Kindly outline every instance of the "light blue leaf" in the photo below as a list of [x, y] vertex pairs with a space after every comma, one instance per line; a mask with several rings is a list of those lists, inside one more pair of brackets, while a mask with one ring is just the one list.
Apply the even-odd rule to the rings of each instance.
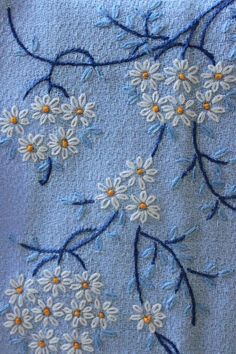
[[85, 69], [81, 76], [80, 82], [81, 80], [81, 82], [85, 82], [92, 76], [93, 70], [93, 68], [91, 67], [89, 67]]
[[17, 155], [18, 149], [14, 146], [12, 146], [9, 152], [9, 159], [11, 160], [15, 159], [16, 155]]
[[178, 229], [175, 225], [175, 227], [173, 227], [170, 231], [168, 236], [170, 239], [171, 240], [172, 240], [178, 237]]
[[135, 286], [135, 278], [132, 278], [128, 283], [127, 289], [128, 293], [128, 294], [132, 294], [133, 290], [134, 292]]
[[174, 294], [168, 298], [165, 302], [165, 305], [168, 310], [174, 309], [173, 308], [175, 305], [177, 301], [177, 298], [175, 294]]
[[26, 258], [27, 263], [33, 262], [37, 260], [39, 256], [39, 253], [37, 252], [35, 252], [33, 253]]
[[106, 330], [102, 330], [101, 333], [102, 335], [110, 337], [116, 337], [117, 336], [117, 332], [114, 331], [109, 329], [104, 329]]
[[147, 349], [150, 351], [152, 351], [154, 347], [155, 343], [155, 336], [154, 338], [153, 334], [149, 333], [147, 337]]
[[140, 45], [141, 44], [140, 41], [131, 41], [124, 43], [122, 46], [122, 48], [127, 49], [133, 49]]
[[32, 47], [31, 47], [33, 52], [35, 53], [39, 48], [40, 46], [38, 38], [35, 36], [34, 37], [32, 41]]
[[175, 288], [176, 286], [176, 281], [174, 280], [170, 280], [172, 281], [168, 281], [164, 282], [161, 288], [164, 290], [170, 290]]
[[150, 12], [151, 11], [154, 11], [158, 9], [162, 4], [162, 1], [156, 1], [154, 4], [149, 7]]
[[218, 210], [218, 214], [221, 220], [226, 221], [228, 220], [228, 217], [224, 209], [223, 208], [219, 208]]
[[177, 138], [176, 132], [174, 128], [171, 124], [168, 124], [167, 127], [167, 133], [170, 138], [175, 142], [176, 142]]
[[0, 307], [0, 313], [1, 317], [3, 315], [5, 315], [5, 314], [10, 308], [10, 304], [6, 304], [6, 305]]
[[109, 238], [117, 238], [121, 235], [117, 232], [115, 231], [110, 232], [106, 233], [106, 236]]
[[216, 153], [215, 151], [214, 158], [218, 159], [223, 157], [229, 153], [231, 151], [227, 148], [225, 148], [218, 150]]
[[109, 27], [111, 26], [112, 22], [109, 18], [104, 18], [102, 19], [96, 23], [96, 26], [100, 28], [104, 28]]
[[112, 10], [112, 15], [113, 19], [117, 19], [119, 16], [119, 6], [117, 5], [113, 5]]
[[98, 333], [97, 331], [94, 336], [94, 345], [96, 350], [100, 350], [102, 346], [102, 341], [100, 335], [99, 331]]
[[152, 13], [149, 18], [150, 21], [153, 22], [160, 18], [161, 16], [161, 14], [159, 13]]
[[198, 231], [199, 231], [199, 227], [196, 225], [194, 225], [194, 226], [186, 230], [184, 233], [185, 236], [191, 236]]
[[173, 189], [180, 185], [182, 181], [182, 180], [181, 176], [179, 176], [175, 178], [174, 179], [171, 184], [171, 188]]
[[147, 258], [153, 255], [153, 254], [155, 250], [154, 246], [153, 246], [151, 247], [150, 247], [146, 249], [141, 253], [141, 257], [143, 258]]
[[125, 210], [121, 210], [119, 216], [119, 224], [123, 226], [125, 225], [126, 221], [126, 214]]
[[12, 140], [11, 138], [3, 137], [1, 137], [0, 140], [0, 146], [5, 146], [9, 144]]
[[86, 128], [86, 131], [90, 133], [95, 135], [99, 135], [103, 134], [103, 133], [102, 129], [94, 127], [88, 127], [90, 128]]
[[218, 272], [219, 276], [223, 277], [232, 275], [235, 271], [233, 270], [227, 269], [223, 269], [225, 270], [222, 270]]
[[95, 243], [95, 250], [99, 252], [102, 251], [103, 247], [103, 244], [102, 239], [100, 236], [96, 238]]

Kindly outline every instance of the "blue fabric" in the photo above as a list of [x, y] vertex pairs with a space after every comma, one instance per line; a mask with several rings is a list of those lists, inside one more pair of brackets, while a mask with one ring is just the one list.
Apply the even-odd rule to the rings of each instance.
[[[115, 211], [111, 209], [102, 210], [99, 201], [83, 206], [70, 204], [71, 200], [94, 199], [99, 193], [97, 183], [104, 183], [107, 177], [113, 178], [126, 169], [126, 160], [135, 160], [138, 155], [147, 160], [154, 147], [160, 133], [148, 134], [151, 125], [140, 114], [140, 106], [128, 102], [136, 99], [128, 72], [134, 69], [134, 60], [127, 63], [100, 67], [101, 76], [84, 68], [71, 66], [56, 66], [53, 74], [54, 82], [64, 88], [70, 96], [86, 93], [89, 101], [96, 103], [96, 117], [94, 125], [98, 133], [92, 135], [92, 146], [85, 139], [79, 146], [78, 155], [62, 162], [63, 171], [53, 168], [48, 182], [41, 187], [36, 165], [22, 161], [22, 155], [18, 153], [14, 159], [9, 158], [11, 148], [2, 143], [0, 152], [1, 166], [0, 221], [1, 245], [0, 269], [1, 309], [7, 304], [8, 298], [3, 292], [9, 288], [9, 281], [21, 273], [31, 278], [33, 270], [42, 257], [29, 259], [33, 252], [22, 247], [18, 243], [33, 245], [36, 238], [42, 249], [60, 249], [70, 235], [82, 227], [96, 227], [103, 225]], [[207, 220], [211, 211], [203, 208], [217, 200], [207, 188], [199, 194], [203, 176], [198, 165], [194, 182], [190, 175], [174, 188], [173, 184], [188, 166], [177, 161], [181, 158], [192, 158], [194, 153], [192, 129], [181, 124], [175, 129], [167, 122], [168, 126], [154, 159], [154, 166], [158, 171], [154, 183], [148, 185], [149, 191], [157, 197], [161, 217], [160, 221], [152, 219], [140, 227], [149, 235], [165, 241], [173, 228], [178, 228], [180, 236], [193, 227], [198, 230], [174, 249], [182, 264], [197, 271], [204, 272], [215, 264], [210, 273], [214, 274], [226, 270], [233, 270], [235, 263], [234, 241], [235, 221], [235, 212], [220, 203], [216, 215]], [[174, 291], [168, 282], [177, 279], [179, 273], [173, 270], [175, 262], [169, 252], [167, 259], [163, 259], [163, 247], [157, 243], [157, 261], [155, 267], [148, 268], [153, 257], [143, 257], [143, 251], [154, 246], [151, 240], [142, 238], [138, 245], [140, 254], [138, 271], [141, 277], [149, 268], [151, 273], [142, 290], [144, 299], [148, 299], [152, 304], [161, 303], [166, 317], [163, 328], [158, 332], [171, 340], [182, 354], [218, 353], [235, 354], [234, 315], [235, 309], [234, 276], [220, 276], [213, 280], [189, 274], [196, 301], [196, 326], [191, 325], [191, 303], [188, 290], [185, 286], [171, 302]], [[95, 26], [104, 16], [99, 7], [104, 7], [115, 15], [114, 5], [120, 5], [120, 21], [127, 24], [126, 19], [135, 14], [137, 31], [143, 31], [143, 13], [153, 4], [148, 1], [91, 1], [25, 0], [20, 2], [12, 0], [10, 6], [14, 26], [20, 38], [27, 48], [34, 53], [54, 60], [59, 52], [79, 46], [93, 54], [95, 61], [108, 62], [129, 56], [130, 50], [121, 46], [134, 38], [130, 35], [121, 42], [116, 39], [119, 31], [114, 26], [103, 28], [104, 23]], [[120, 354], [163, 353], [168, 352], [155, 336], [150, 340], [148, 330], [137, 332], [136, 322], [128, 319], [133, 314], [132, 306], [141, 300], [136, 287], [134, 248], [138, 222], [129, 222], [130, 213], [126, 211], [126, 222], [123, 226], [117, 217], [106, 232], [81, 250], [80, 255], [90, 273], [100, 272], [104, 286], [103, 301], [107, 292], [112, 293], [114, 306], [119, 309], [118, 319], [111, 327], [115, 337], [106, 336], [97, 352], [105, 354]], [[47, 94], [48, 82], [44, 82], [31, 91], [24, 101], [24, 95], [32, 84], [49, 73], [51, 66], [26, 55], [17, 43], [10, 28], [6, 5], [2, 2], [0, 6], [2, 19], [1, 28], [1, 55], [0, 64], [1, 110], [10, 108], [15, 104], [28, 110], [36, 95], [42, 96]], [[234, 160], [236, 151], [234, 123], [235, 99], [228, 92], [225, 100], [226, 112], [221, 118], [218, 124], [210, 120], [204, 125], [207, 129], [198, 129], [198, 140], [201, 151], [223, 160]], [[235, 32], [235, 2], [221, 1], [227, 8], [214, 20], [206, 35], [207, 49], [214, 54], [216, 62], [221, 61], [226, 65], [235, 61], [233, 36]], [[157, 22], [164, 26], [163, 35], [173, 36], [213, 5], [211, 1], [167, 0], [162, 3], [160, 12], [164, 15]], [[26, 353], [25, 342], [10, 345], [9, 329], [1, 326], [1, 354]], [[222, 165], [222, 179], [226, 186], [217, 186], [223, 196], [235, 184], [235, 163], [226, 166]], [[188, 49], [186, 55], [190, 65], [198, 65], [201, 72], [206, 72], [209, 58], [200, 51]], [[82, 265], [74, 258], [68, 255], [62, 259], [61, 268], [77, 273], [83, 273]], [[177, 47], [170, 50], [160, 58], [161, 68], [172, 66], [172, 61], [180, 56], [181, 49]], [[53, 129], [51, 125], [41, 125], [35, 120], [27, 132], [48, 134]], [[211, 179], [216, 180], [219, 173], [217, 164], [209, 162], [205, 165]], [[51, 93], [52, 97], [59, 96], [64, 104], [69, 101], [61, 91], [54, 88]], [[71, 53], [66, 60], [81, 60], [81, 55]], [[57, 262], [52, 262], [41, 269], [55, 269]], [[67, 328], [62, 326], [60, 332], [62, 338]], [[170, 87], [166, 86], [164, 95], [170, 94]], [[198, 30], [194, 41], [200, 41]], [[4, 310], [0, 321], [5, 322]], [[146, 58], [153, 60], [152, 55], [147, 54]], [[63, 121], [62, 125], [69, 127], [69, 123]], [[124, 90], [128, 84], [132, 90]], [[230, 152], [224, 156], [224, 149]]]

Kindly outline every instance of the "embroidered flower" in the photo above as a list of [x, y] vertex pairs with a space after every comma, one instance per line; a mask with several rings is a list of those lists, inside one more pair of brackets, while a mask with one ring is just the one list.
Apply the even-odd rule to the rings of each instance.
[[101, 201], [101, 208], [103, 209], [107, 208], [110, 204], [116, 209], [120, 209], [120, 200], [127, 200], [128, 198], [126, 194], [124, 193], [127, 191], [127, 187], [121, 184], [121, 178], [119, 177], [114, 179], [114, 183], [110, 178], [106, 178], [106, 185], [104, 185], [100, 183], [98, 183], [98, 189], [103, 193], [97, 196], [96, 195], [96, 199]]
[[20, 110], [16, 107], [18, 106], [12, 106], [11, 111], [5, 110], [3, 110], [3, 114], [4, 118], [0, 118], [1, 131], [7, 135], [7, 137], [12, 137], [15, 132], [18, 134], [23, 134], [24, 130], [23, 126], [29, 124], [29, 121], [27, 117], [28, 111], [29, 110]]
[[82, 275], [78, 274], [75, 275], [75, 283], [71, 285], [71, 289], [74, 290], [78, 291], [76, 294], [76, 298], [80, 299], [81, 298], [85, 297], [85, 299], [89, 302], [93, 301], [92, 300], [92, 295], [99, 295], [101, 291], [102, 290], [100, 290], [103, 285], [99, 280], [100, 280], [100, 275], [99, 273], [95, 273], [89, 276], [88, 272], [86, 270]]
[[133, 305], [133, 307], [134, 311], [138, 314], [131, 315], [130, 320], [138, 321], [137, 328], [138, 330], [142, 330], [144, 326], [148, 326], [149, 332], [153, 333], [159, 328], [163, 327], [163, 325], [162, 320], [166, 318], [165, 314], [160, 311], [162, 307], [161, 304], [156, 304], [152, 306], [151, 305], [148, 301], [146, 301], [143, 307], [141, 307], [137, 305]]
[[68, 277], [70, 276], [70, 272], [61, 270], [61, 267], [57, 267], [53, 273], [48, 270], [44, 270], [43, 273], [44, 277], [43, 277], [38, 280], [39, 284], [44, 286], [43, 289], [46, 293], [52, 291], [52, 295], [55, 297], [58, 296], [59, 292], [61, 292], [65, 293], [66, 291], [66, 286], [69, 286], [72, 282], [72, 280]]
[[5, 327], [10, 328], [11, 328], [10, 334], [12, 335], [17, 333], [23, 336], [24, 336], [26, 331], [33, 328], [33, 327], [31, 323], [32, 317], [28, 309], [25, 308], [21, 310], [21, 309], [16, 306], [15, 306], [13, 310], [13, 313], [7, 313], [6, 316], [7, 320], [4, 324]]
[[36, 111], [32, 116], [34, 119], [39, 120], [41, 125], [46, 123], [47, 122], [51, 123], [55, 123], [56, 119], [56, 116], [61, 113], [61, 110], [59, 106], [59, 98], [50, 98], [49, 94], [42, 97], [36, 96], [33, 104], [31, 104], [32, 109]]
[[41, 135], [37, 135], [33, 136], [30, 132], [27, 137], [28, 138], [19, 138], [19, 144], [21, 145], [18, 149], [19, 152], [23, 154], [23, 161], [27, 161], [32, 160], [34, 163], [40, 161], [38, 160], [42, 160], [46, 159], [46, 156], [47, 148], [43, 143], [43, 139], [45, 138]]
[[130, 220], [133, 221], [139, 219], [140, 219], [141, 223], [143, 223], [147, 221], [148, 216], [152, 217], [158, 220], [160, 219], [160, 208], [157, 204], [153, 205], [153, 204], [156, 200], [156, 197], [152, 195], [148, 196], [147, 195], [146, 191], [142, 191], [140, 194], [139, 198], [134, 195], [131, 196], [131, 198], [134, 203], [135, 204], [127, 205], [126, 208], [129, 211], [136, 211], [131, 215]]
[[67, 343], [66, 343], [61, 346], [61, 350], [65, 351], [69, 354], [81, 354], [85, 352], [93, 352], [94, 350], [93, 346], [92, 345], [92, 340], [89, 336], [89, 332], [85, 332], [80, 335], [79, 334], [77, 330], [73, 330], [71, 335], [68, 334], [64, 334], [64, 337]]
[[118, 309], [116, 307], [112, 306], [112, 303], [108, 301], [107, 301], [102, 304], [101, 303], [98, 299], [95, 299], [95, 301], [94, 305], [97, 312], [96, 316], [95, 317], [92, 321], [91, 326], [93, 328], [95, 328], [99, 326], [103, 329], [106, 329], [109, 321], [113, 322], [117, 320]]
[[52, 352], [57, 352], [57, 345], [60, 339], [54, 336], [54, 332], [53, 330], [49, 330], [46, 332], [40, 330], [38, 334], [32, 334], [33, 341], [29, 344], [29, 348], [34, 349], [35, 349], [35, 354], [48, 354]]
[[189, 126], [191, 125], [191, 119], [196, 117], [196, 113], [190, 109], [194, 104], [194, 100], [189, 100], [187, 101], [183, 95], [180, 95], [178, 99], [175, 99], [177, 98], [171, 96], [169, 97], [168, 98], [170, 105], [167, 105], [163, 107], [163, 111], [167, 112], [166, 113], [165, 118], [167, 120], [173, 120], [172, 123], [173, 126], [177, 126], [180, 120], [186, 125]]
[[208, 117], [214, 121], [219, 123], [219, 115], [223, 113], [225, 113], [225, 111], [224, 107], [217, 105], [223, 100], [224, 96], [223, 95], [219, 95], [213, 96], [213, 92], [210, 90], [205, 93], [204, 94], [198, 91], [196, 94], [196, 96], [198, 100], [201, 104], [201, 111], [197, 119], [197, 123], [201, 123]]
[[80, 142], [79, 140], [75, 135], [74, 137], [74, 132], [72, 129], [68, 129], [68, 131], [65, 131], [63, 127], [59, 127], [58, 131], [59, 135], [57, 136], [53, 134], [49, 134], [50, 141], [49, 141], [48, 145], [51, 149], [52, 156], [53, 155], [61, 155], [62, 159], [66, 159], [71, 155], [79, 153], [76, 147]]
[[191, 85], [193, 84], [197, 84], [199, 81], [196, 75], [198, 71], [198, 67], [197, 66], [193, 66], [189, 67], [189, 65], [188, 60], [181, 60], [175, 59], [173, 62], [173, 67], [170, 67], [164, 68], [165, 73], [170, 76], [165, 80], [165, 84], [169, 85], [173, 83], [173, 86], [174, 90], [178, 91], [182, 86], [188, 94], [191, 90]]
[[143, 191], [145, 188], [145, 182], [150, 183], [154, 182], [154, 178], [152, 176], [156, 175], [157, 171], [156, 169], [149, 167], [152, 165], [153, 161], [152, 157], [148, 158], [145, 162], [140, 156], [137, 158], [135, 162], [131, 161], [127, 161], [126, 164], [129, 168], [129, 170], [125, 171], [124, 171], [119, 175], [124, 178], [129, 178], [128, 185], [130, 186], [134, 185], [134, 184], [137, 178], [140, 187]]
[[65, 320], [68, 321], [72, 321], [72, 325], [73, 327], [77, 327], [80, 325], [85, 326], [89, 325], [87, 320], [94, 318], [92, 312], [91, 314], [92, 308], [91, 306], [86, 306], [86, 302], [85, 300], [81, 300], [79, 304], [73, 299], [71, 302], [71, 306], [70, 308], [66, 307], [64, 309], [65, 315], [66, 313]]
[[10, 282], [11, 288], [6, 290], [5, 293], [6, 295], [10, 296], [9, 303], [14, 305], [17, 301], [19, 307], [22, 307], [25, 299], [29, 300], [31, 302], [35, 303], [36, 299], [37, 290], [31, 287], [34, 283], [32, 279], [25, 280], [25, 278], [23, 274], [21, 274], [15, 281], [13, 278]]
[[141, 86], [141, 91], [144, 92], [147, 88], [149, 86], [154, 90], [158, 89], [157, 88], [157, 82], [164, 79], [164, 76], [156, 72], [158, 71], [160, 67], [160, 63], [157, 63], [151, 64], [149, 60], [145, 60], [143, 63], [139, 62], [135, 62], [134, 64], [135, 70], [131, 70], [129, 73], [132, 78], [131, 83], [135, 86]]
[[53, 301], [51, 297], [47, 299], [46, 303], [39, 299], [38, 302], [38, 307], [32, 309], [32, 312], [36, 314], [35, 318], [35, 322], [43, 322], [44, 326], [47, 326], [49, 322], [56, 327], [58, 324], [57, 318], [62, 317], [64, 314], [62, 310], [63, 306], [63, 304], [61, 303], [57, 303], [53, 304]]
[[95, 103], [91, 102], [87, 102], [87, 99], [85, 94], [81, 94], [78, 98], [78, 100], [75, 96], [70, 97], [70, 104], [62, 104], [61, 108], [64, 114], [63, 117], [66, 120], [71, 120], [71, 125], [73, 128], [77, 127], [80, 122], [85, 126], [89, 126], [89, 119], [94, 118], [96, 116], [93, 110], [94, 110], [95, 106]]
[[163, 123], [164, 121], [164, 116], [162, 110], [162, 105], [168, 100], [165, 98], [160, 98], [159, 94], [155, 91], [152, 95], [152, 96], [145, 93], [143, 93], [142, 97], [142, 101], [137, 104], [141, 107], [142, 107], [140, 114], [145, 117], [148, 122], [151, 122], [157, 119], [161, 122]]
[[222, 64], [222, 62], [218, 62], [215, 66], [213, 65], [209, 65], [208, 68], [210, 72], [208, 73], [204, 73], [201, 75], [204, 79], [208, 79], [207, 80], [204, 84], [204, 88], [210, 89], [214, 92], [218, 91], [220, 87], [221, 88], [225, 90], [229, 90], [230, 88], [230, 84], [236, 82], [236, 76], [232, 75], [231, 74], [233, 70], [234, 66], [232, 65], [228, 65], [224, 67]]

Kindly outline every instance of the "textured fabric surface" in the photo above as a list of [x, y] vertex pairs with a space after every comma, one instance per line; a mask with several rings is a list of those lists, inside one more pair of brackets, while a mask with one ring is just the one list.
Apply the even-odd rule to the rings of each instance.
[[[103, 183], [108, 176], [113, 178], [126, 169], [126, 160], [135, 160], [138, 155], [148, 159], [160, 132], [148, 134], [149, 123], [140, 114], [140, 107], [136, 104], [129, 104], [129, 92], [123, 89], [132, 81], [128, 76], [129, 71], [134, 69], [134, 61], [100, 68], [102, 77], [94, 73], [87, 80], [81, 81], [85, 68], [69, 66], [55, 67], [53, 75], [54, 81], [65, 88], [70, 96], [86, 93], [89, 101], [97, 103], [95, 124], [103, 133], [93, 136], [91, 149], [86, 143], [79, 144], [79, 154], [63, 162], [64, 171], [53, 171], [48, 182], [42, 187], [38, 182], [37, 167], [32, 163], [23, 162], [21, 153], [9, 160], [9, 148], [1, 145], [0, 155], [1, 163], [0, 223], [1, 245], [0, 269], [1, 305], [3, 309], [8, 300], [3, 291], [9, 287], [9, 280], [23, 273], [30, 278], [38, 261], [27, 259], [32, 254], [18, 245], [20, 241], [31, 245], [36, 237], [42, 248], [60, 248], [68, 236], [83, 226], [96, 227], [103, 224], [113, 213], [112, 209], [101, 210], [100, 202], [86, 205], [83, 217], [80, 206], [64, 204], [62, 199], [71, 199], [76, 192], [81, 193], [88, 199], [92, 199], [98, 194], [97, 183]], [[194, 153], [191, 128], [180, 124], [174, 129], [176, 140], [167, 130], [154, 159], [154, 166], [158, 171], [154, 182], [148, 185], [149, 192], [157, 197], [161, 217], [159, 221], [152, 219], [140, 227], [148, 233], [164, 241], [172, 228], [177, 227], [180, 235], [194, 226], [198, 227], [197, 233], [184, 243], [188, 246], [175, 252], [182, 255], [182, 263], [193, 269], [203, 271], [212, 263], [216, 265], [213, 273], [226, 269], [233, 270], [235, 262], [234, 238], [235, 224], [235, 212], [224, 206], [219, 207], [225, 211], [209, 219], [200, 206], [217, 201], [207, 187], [201, 195], [199, 191], [203, 178], [201, 171], [197, 167], [195, 183], [188, 175], [177, 188], [172, 189], [173, 180], [183, 172], [186, 166], [176, 162], [182, 157], [191, 159]], [[117, 58], [127, 58], [130, 52], [116, 38], [119, 31], [113, 25], [109, 28], [99, 28], [96, 24], [102, 17], [99, 11], [100, 5], [111, 11], [114, 5], [120, 5], [120, 19], [122, 23], [139, 8], [144, 11], [152, 6], [151, 1], [100, 1], [25, 0], [10, 2], [13, 21], [20, 38], [27, 48], [35, 47], [35, 54], [54, 59], [58, 53], [70, 48], [80, 47], [92, 53], [96, 61], [111, 61]], [[143, 290], [143, 296], [153, 304], [161, 303], [166, 317], [159, 331], [174, 343], [181, 354], [234, 354], [236, 345], [234, 332], [235, 328], [235, 307], [234, 276], [220, 277], [213, 280], [189, 274], [197, 305], [196, 326], [191, 326], [191, 312], [186, 315], [186, 308], [191, 303], [185, 287], [176, 295], [176, 305], [168, 309], [168, 300], [175, 291], [162, 284], [177, 278], [178, 274], [172, 271], [173, 261], [172, 257], [164, 264], [158, 252], [157, 262]], [[79, 253], [91, 273], [100, 272], [105, 291], [114, 294], [113, 305], [119, 309], [118, 319], [110, 326], [116, 335], [110, 338], [106, 336], [98, 353], [117, 354], [166, 353], [165, 349], [154, 336], [153, 346], [148, 341], [148, 330], [136, 331], [136, 322], [128, 319], [133, 314], [132, 305], [140, 303], [135, 284], [133, 290], [128, 291], [135, 272], [134, 243], [138, 222], [130, 222], [128, 211], [125, 226], [115, 221], [97, 242], [92, 242]], [[47, 82], [40, 84], [23, 101], [23, 97], [30, 85], [49, 73], [50, 65], [23, 54], [12, 34], [7, 16], [7, 5], [1, 0], [0, 71], [1, 111], [5, 108], [9, 109], [15, 104], [28, 110], [36, 95], [42, 96], [47, 94]], [[214, 135], [214, 140], [202, 132], [198, 137], [200, 149], [211, 156], [223, 149], [229, 149], [229, 154], [221, 159], [232, 159], [236, 150], [234, 117], [235, 103], [228, 95], [225, 103], [226, 111], [217, 124], [210, 119], [205, 125]], [[164, 0], [161, 9], [163, 16], [157, 22], [164, 26], [163, 35], [172, 36], [213, 5], [213, 1], [177, 0]], [[214, 54], [216, 62], [232, 63], [232, 27], [225, 28], [236, 8], [233, 1], [213, 22], [206, 36], [207, 49]], [[1, 326], [1, 354], [26, 353], [25, 342], [10, 345], [9, 329]], [[210, 59], [197, 50], [188, 50], [186, 56], [190, 66], [197, 65], [201, 72], [205, 72]], [[235, 164], [222, 166], [222, 177], [226, 185], [226, 190], [235, 183]], [[180, 48], [173, 48], [160, 58], [161, 68], [172, 66], [172, 60], [179, 58]], [[82, 273], [81, 265], [72, 257], [66, 256], [62, 262], [62, 268], [77, 273]], [[50, 125], [40, 125], [37, 120], [26, 131], [35, 134], [58, 130]], [[150, 262], [150, 257], [140, 257], [140, 274], [144, 274]], [[204, 166], [213, 180], [217, 165], [208, 161]], [[139, 245], [141, 254], [153, 243], [142, 239]], [[137, 13], [135, 28], [143, 32], [143, 20]], [[61, 92], [53, 88], [51, 97], [60, 97], [62, 102], [68, 102]], [[42, 268], [55, 269], [57, 262], [52, 262]], [[61, 326], [60, 336], [69, 331], [67, 327]], [[73, 53], [66, 57], [73, 62], [76, 57]], [[163, 95], [171, 94], [167, 85]], [[6, 321], [3, 313], [1, 322]], [[188, 264], [188, 256], [193, 257]]]

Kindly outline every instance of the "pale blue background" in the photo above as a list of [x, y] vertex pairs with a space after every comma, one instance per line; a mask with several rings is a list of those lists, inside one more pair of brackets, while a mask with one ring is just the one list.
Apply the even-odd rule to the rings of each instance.
[[[1, 294], [9, 283], [9, 279], [19, 272], [31, 272], [32, 264], [26, 264], [27, 253], [8, 239], [10, 235], [16, 236], [18, 240], [30, 242], [31, 237], [37, 236], [42, 245], [60, 245], [67, 235], [76, 230], [82, 224], [77, 219], [78, 207], [62, 205], [60, 199], [77, 191], [84, 191], [88, 197], [97, 194], [96, 184], [109, 176], [114, 176], [124, 169], [126, 160], [140, 155], [147, 157], [156, 139], [147, 134], [148, 124], [139, 114], [139, 109], [136, 105], [128, 107], [128, 95], [123, 91], [128, 71], [133, 67], [133, 63], [103, 70], [106, 80], [98, 79], [95, 75], [86, 83], [80, 84], [82, 70], [78, 68], [55, 69], [56, 82], [63, 83], [69, 93], [87, 92], [97, 105], [97, 124], [105, 132], [96, 142], [92, 150], [82, 146], [78, 157], [67, 162], [65, 172], [54, 174], [48, 184], [42, 187], [38, 184], [34, 167], [21, 162], [21, 157], [9, 162], [5, 157], [6, 151], [1, 148], [0, 195], [0, 219], [1, 253], [0, 264]], [[156, 162], [158, 172], [157, 183], [150, 189], [158, 196], [161, 207], [161, 222], [148, 224], [145, 229], [163, 239], [170, 228], [176, 226], [183, 230], [195, 224], [200, 226], [201, 232], [189, 243], [192, 255], [196, 257], [194, 269], [202, 269], [210, 261], [216, 262], [219, 268], [234, 267], [235, 225], [233, 212], [227, 210], [228, 221], [224, 222], [216, 218], [206, 222], [204, 215], [199, 209], [202, 199], [198, 194], [199, 184], [194, 185], [188, 178], [178, 190], [171, 191], [171, 181], [182, 170], [175, 160], [183, 155], [192, 155], [191, 133], [188, 129], [181, 127], [177, 128], [178, 139], [176, 143], [165, 137]], [[58, 51], [78, 45], [89, 49], [95, 57], [103, 60], [126, 54], [114, 40], [116, 31], [112, 29], [102, 30], [94, 26], [99, 18], [98, 9], [101, 4], [110, 9], [114, 1], [80, 0], [65, 1], [59, 0], [12, 1], [12, 11], [15, 25], [25, 43], [29, 43], [36, 34], [40, 43], [39, 52], [49, 57]], [[174, 341], [182, 354], [234, 354], [236, 345], [234, 319], [235, 309], [234, 278], [224, 278], [217, 280], [215, 289], [193, 276], [191, 278], [197, 301], [206, 305], [211, 312], [197, 315], [198, 323], [195, 328], [190, 326], [190, 320], [182, 312], [188, 301], [180, 296], [178, 304], [172, 311], [166, 311], [167, 318], [162, 333]], [[136, 333], [136, 324], [128, 321], [133, 303], [139, 303], [136, 291], [131, 297], [127, 292], [127, 284], [133, 276], [133, 247], [136, 225], [128, 222], [117, 241], [104, 237], [103, 252], [95, 253], [93, 245], [88, 247], [83, 257], [91, 271], [100, 271], [106, 286], [117, 294], [116, 306], [120, 308], [120, 317], [116, 327], [118, 337], [107, 341], [100, 352], [104, 354], [139, 354], [148, 352], [145, 337]], [[3, 0], [0, 9], [3, 22], [0, 39], [0, 109], [16, 104], [28, 107], [36, 94], [45, 94], [47, 85], [42, 85], [22, 103], [22, 97], [33, 80], [39, 78], [48, 72], [47, 64], [40, 63], [28, 57], [17, 56], [18, 47], [7, 25], [6, 8]], [[212, 1], [180, 0], [165, 0], [163, 5], [168, 34], [185, 25], [195, 16], [212, 5]], [[211, 124], [216, 136], [214, 141], [202, 137], [202, 145], [210, 152], [225, 146], [236, 152], [234, 114], [226, 114], [218, 125]], [[228, 10], [215, 21], [208, 38], [209, 48], [213, 48], [217, 60], [227, 60], [230, 42], [221, 31], [222, 24], [229, 15]], [[167, 268], [157, 267], [157, 290], [145, 295], [153, 302], [164, 302], [165, 291], [160, 291], [159, 282], [172, 277]], [[123, 20], [137, 5], [145, 9], [151, 1], [115, 1], [120, 3]], [[97, 205], [91, 207], [92, 212], [82, 223], [89, 226], [93, 220], [95, 226], [108, 216]], [[1, 328], [1, 354], [16, 354], [16, 346], [9, 346], [7, 330]], [[224, 170], [228, 181], [232, 183], [235, 176], [235, 167], [230, 166]], [[208, 62], [190, 54], [193, 63], [206, 66]], [[174, 57], [176, 52], [172, 51], [163, 59], [166, 64]], [[163, 353], [162, 349], [158, 343], [151, 353]], [[64, 267], [76, 269], [76, 264], [68, 261]]]

